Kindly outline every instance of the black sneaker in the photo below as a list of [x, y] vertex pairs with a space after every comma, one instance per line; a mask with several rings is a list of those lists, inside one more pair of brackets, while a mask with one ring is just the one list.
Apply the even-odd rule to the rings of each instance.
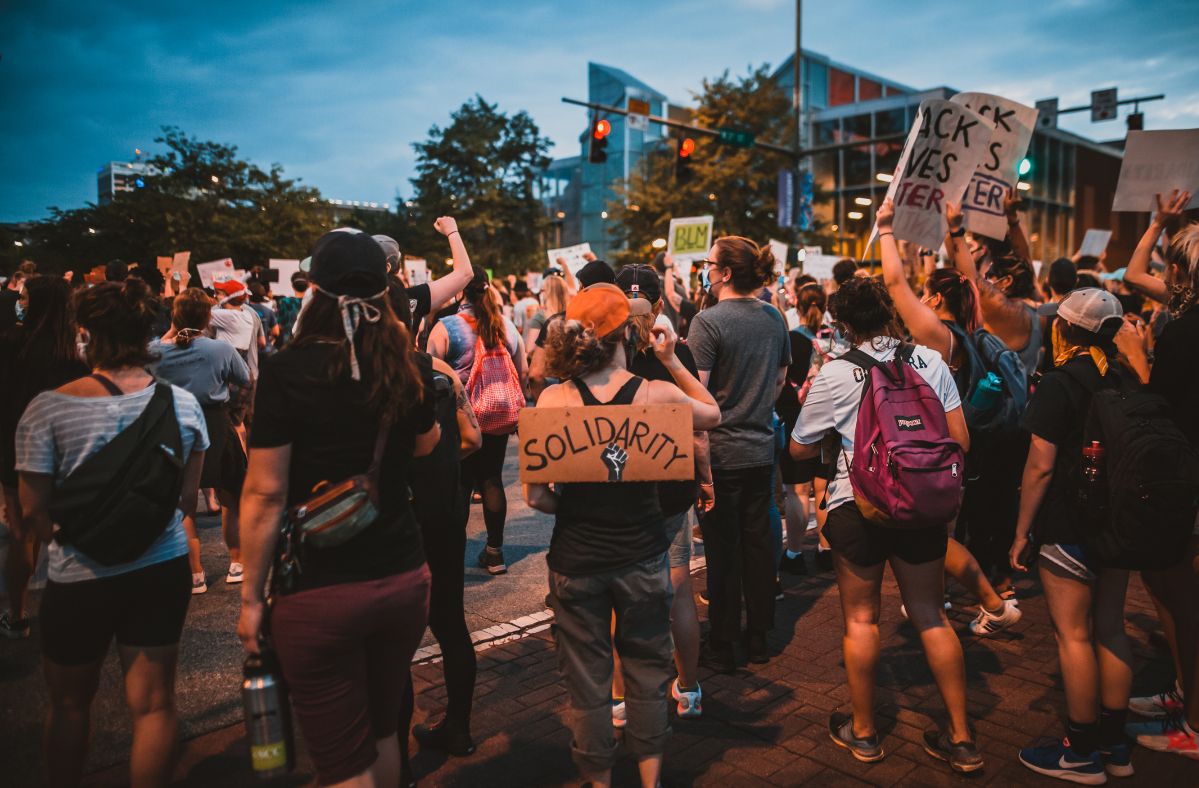
[[468, 730], [463, 730], [456, 726], [447, 725], [444, 719], [433, 725], [418, 724], [413, 729], [413, 735], [423, 748], [440, 750], [457, 757], [465, 757], [474, 753], [476, 748]]
[[10, 639], [24, 639], [29, 637], [31, 632], [31, 626], [29, 617], [19, 619], [13, 618], [11, 612], [5, 612], [0, 615], [0, 635]]
[[885, 757], [885, 752], [881, 746], [877, 732], [869, 737], [862, 738], [856, 737], [853, 733], [853, 720], [852, 715], [834, 711], [830, 718], [829, 725], [829, 735], [833, 742], [839, 746], [849, 751], [854, 758], [862, 762], [869, 763], [880, 761]]
[[833, 564], [833, 556], [831, 550], [818, 550], [815, 559], [816, 564], [821, 571], [832, 571], [834, 567]]
[[755, 664], [767, 664], [769, 661], [769, 654], [765, 634], [760, 632], [749, 632], [746, 637], [746, 645], [749, 662]]
[[805, 575], [807, 570], [803, 554], [799, 553], [793, 558], [788, 556], [785, 550], [779, 564], [779, 571], [795, 575]]
[[962, 773], [970, 773], [983, 768], [984, 762], [982, 757], [973, 741], [955, 743], [951, 741], [948, 732], [934, 731], [925, 731], [923, 738], [925, 751], [931, 756], [948, 763], [954, 771]]
[[507, 569], [504, 559], [502, 549], [493, 548], [489, 546], [485, 546], [478, 556], [478, 565], [488, 570], [489, 574], [496, 575], [507, 573]]
[[725, 644], [714, 646], [710, 641], [702, 647], [699, 661], [701, 665], [709, 668], [719, 673], [730, 674], [736, 672], [736, 664], [734, 652], [731, 644]]

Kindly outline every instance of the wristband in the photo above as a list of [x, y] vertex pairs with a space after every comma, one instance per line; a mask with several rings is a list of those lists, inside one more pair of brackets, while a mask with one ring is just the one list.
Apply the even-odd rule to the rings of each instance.
[[950, 232], [949, 235], [954, 238], [960, 238], [964, 237], [966, 233], [965, 229], [960, 227], [956, 230]]
[[711, 482], [701, 482], [700, 481], [699, 486], [704, 487], [712, 487], [715, 485]]
[[878, 237], [881, 239], [883, 237], [889, 236], [893, 236], [893, 232], [880, 232]]
[[453, 235], [454, 234], [460, 234], [458, 230], [454, 230], [446, 236], [448, 240], [448, 237]]

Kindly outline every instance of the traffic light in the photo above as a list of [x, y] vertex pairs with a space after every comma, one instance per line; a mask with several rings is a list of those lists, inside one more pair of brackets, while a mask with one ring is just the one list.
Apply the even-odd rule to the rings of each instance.
[[691, 165], [691, 156], [695, 150], [696, 144], [694, 138], [680, 138], [677, 145], [674, 172], [676, 182], [681, 183], [687, 182], [691, 177], [690, 165]]
[[592, 122], [589, 146], [589, 163], [603, 163], [607, 161], [607, 154], [606, 150], [608, 142], [607, 138], [611, 131], [611, 125], [609, 121], [597, 118]]

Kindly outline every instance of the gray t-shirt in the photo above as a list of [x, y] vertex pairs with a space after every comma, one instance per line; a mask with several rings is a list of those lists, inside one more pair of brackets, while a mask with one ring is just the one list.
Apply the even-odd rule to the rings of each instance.
[[202, 407], [229, 401], [229, 383], [244, 386], [250, 386], [249, 370], [239, 353], [227, 341], [198, 336], [188, 347], [181, 347], [172, 342], [153, 341], [149, 350], [159, 356], [158, 362], [151, 367], [151, 373], [192, 393]]
[[768, 465], [774, 463], [774, 434], [772, 428], [772, 411], [777, 394], [776, 385], [780, 369], [791, 365], [790, 349], [785, 320], [776, 309], [754, 297], [725, 299], [700, 312], [692, 321], [687, 341], [700, 371], [710, 371], [708, 388], [721, 408], [722, 423], [710, 432], [711, 464], [714, 468], [734, 469]]

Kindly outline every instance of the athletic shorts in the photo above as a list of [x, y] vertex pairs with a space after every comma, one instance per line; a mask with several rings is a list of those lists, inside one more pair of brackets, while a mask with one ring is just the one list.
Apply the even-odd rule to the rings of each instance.
[[833, 550], [844, 559], [857, 566], [870, 567], [878, 565], [893, 557], [911, 564], [920, 564], [944, 558], [947, 550], [948, 535], [946, 526], [939, 525], [915, 529], [886, 527], [865, 519], [855, 502], [851, 501], [840, 505], [830, 511], [823, 532]]
[[247, 468], [247, 458], [239, 437], [229, 417], [228, 406], [224, 403], [206, 406], [202, 408], [206, 423], [210, 444], [205, 454], [199, 487], [226, 490], [236, 495], [241, 492]]
[[1086, 556], [1082, 547], [1078, 545], [1059, 544], [1054, 543], [1042, 545], [1039, 554], [1041, 558], [1052, 563], [1083, 582], [1090, 582], [1097, 578], [1099, 570], [1098, 564]]
[[62, 583], [50, 580], [43, 594], [40, 611], [40, 626], [43, 656], [49, 661], [61, 666], [77, 666], [97, 662], [105, 656], [114, 637], [119, 646], [152, 648], [178, 645], [191, 596], [191, 575], [187, 555], [185, 555], [127, 573], [80, 582]]
[[779, 466], [782, 482], [787, 485], [806, 484], [812, 482], [814, 478], [829, 480], [831, 476], [829, 464], [818, 457], [797, 461], [792, 459], [787, 451], [780, 456]]
[[509, 435], [495, 435], [483, 433], [481, 448], [461, 461], [464, 480], [478, 486], [483, 480], [501, 477], [505, 458]]
[[669, 567], [672, 569], [680, 567], [689, 567], [692, 551], [692, 538], [691, 529], [687, 527], [687, 511], [674, 515], [668, 516], [665, 521], [665, 530], [670, 543], [668, 550]]

